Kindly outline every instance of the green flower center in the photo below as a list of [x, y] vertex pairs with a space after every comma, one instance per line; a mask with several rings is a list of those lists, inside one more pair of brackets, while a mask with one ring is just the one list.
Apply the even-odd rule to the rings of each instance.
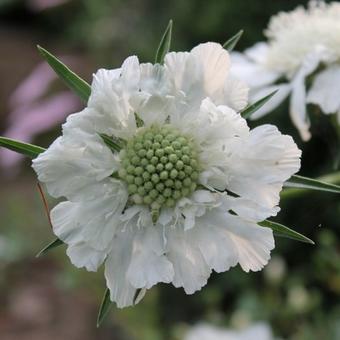
[[132, 202], [136, 204], [143, 204], [149, 206], [152, 211], [159, 211], [163, 207], [174, 207], [177, 201], [184, 197], [190, 196], [197, 186], [197, 182], [199, 174], [199, 165], [197, 151], [191, 137], [182, 134], [175, 128], [167, 124], [162, 126], [153, 126], [146, 128], [140, 128], [137, 133], [127, 144], [126, 148], [121, 151], [120, 155], [122, 168], [119, 171], [119, 177], [128, 184], [128, 191]]

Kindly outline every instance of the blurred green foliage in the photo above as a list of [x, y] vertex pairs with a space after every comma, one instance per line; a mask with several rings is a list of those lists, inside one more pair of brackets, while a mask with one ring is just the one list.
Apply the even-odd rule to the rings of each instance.
[[[180, 339], [186, 325], [203, 320], [225, 326], [239, 327], [255, 320], [264, 320], [269, 322], [278, 336], [292, 340], [340, 339], [340, 231], [340, 205], [338, 195], [311, 192], [303, 195], [283, 200], [278, 220], [315, 240], [317, 245], [313, 246], [284, 239], [277, 239], [272, 262], [263, 272], [247, 274], [236, 268], [226, 273], [213, 275], [206, 287], [192, 296], [186, 296], [182, 290], [164, 284], [152, 289], [138, 306], [123, 310], [114, 310], [106, 324], [113, 322], [121, 326], [127, 339]], [[136, 54], [144, 61], [152, 61], [162, 33], [170, 18], [174, 20], [172, 48], [176, 50], [188, 50], [200, 42], [211, 41], [224, 42], [242, 28], [245, 32], [237, 47], [241, 50], [264, 38], [263, 33], [270, 16], [282, 10], [289, 10], [308, 2], [295, 0], [229, 1], [180, 0], [168, 1], [144, 0], [100, 0], [74, 0], [57, 7], [38, 12], [31, 11], [27, 1], [0, 1], [0, 15], [1, 25], [31, 31], [39, 42], [51, 51], [61, 50], [77, 54], [92, 61], [93, 71], [100, 67], [117, 67], [126, 56]], [[1, 191], [1, 237], [5, 240], [6, 252], [0, 254], [0, 261], [5, 274], [13, 264], [33, 256], [51, 237], [39, 198], [25, 199], [22, 180], [13, 188]], [[283, 132], [292, 134], [303, 150], [302, 175], [317, 176], [333, 171], [334, 149], [338, 140], [327, 117], [318, 115], [313, 118], [313, 138], [307, 145], [301, 142], [287, 115], [287, 101], [275, 113], [251, 124], [270, 123], [277, 124]], [[98, 307], [104, 288], [102, 273], [93, 274], [71, 267], [63, 249], [58, 249], [50, 256], [61, 265], [60, 273], [56, 279], [62, 290], [73, 290], [81, 286], [88, 294], [95, 294]], [[0, 287], [11, 288], [6, 275], [1, 275]], [[35, 189], [30, 185], [25, 190], [26, 194]], [[55, 137], [51, 133], [49, 143]]]

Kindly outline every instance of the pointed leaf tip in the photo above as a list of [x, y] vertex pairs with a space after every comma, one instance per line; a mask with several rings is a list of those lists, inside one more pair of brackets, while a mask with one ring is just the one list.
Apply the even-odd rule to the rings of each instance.
[[172, 32], [173, 20], [172, 22], [171, 18], [166, 29], [162, 37], [157, 50], [155, 58], [155, 63], [157, 63], [162, 64], [164, 60], [166, 54], [169, 52], [171, 44]]
[[112, 303], [110, 299], [110, 291], [107, 287], [106, 289], [102, 300], [100, 307], [97, 318], [97, 325], [96, 323], [97, 328], [100, 327], [101, 324], [107, 315]]
[[86, 103], [87, 102], [91, 92], [91, 86], [81, 78], [75, 73], [71, 70], [56, 57], [49, 52], [41, 46], [37, 45], [38, 50], [42, 56], [52, 68], [61, 79], [65, 82], [68, 87]]
[[268, 95], [262, 98], [254, 103], [250, 105], [240, 112], [241, 116], [246, 119], [248, 119], [251, 115], [253, 113], [258, 110], [272, 98], [278, 91], [279, 90], [275, 90]]
[[297, 175], [293, 175], [288, 181], [284, 183], [284, 186], [287, 187], [302, 189], [306, 189], [336, 193], [340, 193], [340, 186], [335, 184], [329, 183], [322, 181], [310, 178]]
[[42, 256], [44, 255], [51, 250], [59, 246], [64, 244], [64, 242], [57, 238], [51, 242], [40, 251], [36, 256], [37, 258]]
[[229, 52], [231, 52], [233, 50], [240, 39], [244, 32], [245, 31], [241, 30], [240, 31], [228, 40], [223, 44], [223, 48], [224, 48]]
[[32, 144], [26, 143], [9, 138], [5, 137], [0, 137], [0, 146], [4, 147], [10, 150], [27, 156], [31, 158], [35, 158], [41, 153], [45, 151], [45, 149], [41, 147]]
[[298, 241], [314, 245], [315, 244], [312, 240], [305, 236], [287, 227], [279, 223], [267, 220], [266, 220], [259, 223], [258, 223], [260, 226], [269, 228], [273, 230], [275, 236], [289, 238]]

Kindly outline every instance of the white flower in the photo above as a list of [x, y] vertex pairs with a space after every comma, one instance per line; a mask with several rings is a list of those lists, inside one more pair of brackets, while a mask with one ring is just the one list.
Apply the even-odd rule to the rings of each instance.
[[[120, 307], [132, 305], [137, 290], [142, 289], [139, 299], [146, 290], [159, 282], [171, 283], [176, 287], [183, 287], [187, 294], [192, 294], [206, 284], [212, 270], [223, 272], [239, 263], [245, 271], [257, 271], [267, 264], [274, 245], [272, 230], [258, 226], [257, 222], [277, 214], [280, 191], [284, 182], [300, 168], [300, 152], [291, 137], [282, 135], [274, 126], [264, 125], [250, 131], [245, 120], [236, 112], [247, 105], [247, 87], [240, 82], [229, 77], [229, 55], [219, 44], [207, 43], [196, 47], [189, 53], [167, 53], [164, 65], [139, 64], [137, 57], [128, 57], [119, 70], [100, 70], [95, 74], [88, 106], [81, 112], [69, 116], [63, 127], [63, 135], [33, 162], [33, 167], [52, 196], [67, 198], [50, 212], [55, 234], [68, 245], [67, 253], [74, 265], [94, 271], [105, 261], [105, 275], [112, 299]], [[122, 148], [120, 152], [113, 152], [104, 142], [100, 134], [112, 137]], [[145, 126], [138, 127], [142, 120]]]
[[[336, 114], [340, 125], [340, 97], [338, 93], [340, 82], [340, 4], [335, 2], [327, 4], [321, 1], [311, 1], [307, 9], [300, 6], [291, 12], [282, 12], [271, 18], [266, 34], [269, 42], [261, 42], [246, 50], [243, 54], [234, 52], [232, 56], [233, 64], [232, 73], [249, 83], [251, 90], [251, 100], [255, 101], [275, 90], [280, 90], [270, 101], [254, 114], [252, 118], [256, 119], [270, 112], [275, 108], [290, 94], [290, 115], [294, 124], [298, 129], [303, 140], [309, 140], [311, 136], [310, 131], [310, 123], [306, 110], [306, 105], [310, 103], [318, 105], [324, 114]], [[312, 85], [306, 90], [306, 79], [312, 77]], [[283, 78], [288, 82], [278, 82]]]
[[274, 340], [270, 327], [266, 324], [261, 322], [262, 323], [257, 323], [243, 330], [233, 330], [218, 328], [214, 326], [207, 324], [199, 324], [193, 327], [189, 330], [184, 339], [185, 340], [256, 340]]

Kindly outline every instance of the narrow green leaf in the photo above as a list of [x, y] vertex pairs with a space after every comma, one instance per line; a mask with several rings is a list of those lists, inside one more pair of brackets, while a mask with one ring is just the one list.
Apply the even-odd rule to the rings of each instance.
[[336, 193], [340, 193], [340, 186], [338, 185], [328, 183], [318, 180], [305, 177], [297, 175], [294, 175], [287, 181], [284, 184], [285, 187], [297, 188], [302, 189], [306, 189]]
[[40, 257], [40, 256], [44, 255], [51, 250], [59, 246], [64, 244], [64, 242], [57, 238], [56, 239], [43, 248], [36, 256], [36, 257]]
[[251, 115], [253, 113], [258, 110], [266, 103], [276, 94], [278, 90], [276, 90], [271, 93], [245, 108], [244, 110], [240, 112], [243, 118], [248, 119]]
[[85, 103], [87, 102], [91, 92], [91, 88], [90, 85], [72, 71], [64, 64], [58, 59], [45, 49], [38, 45], [37, 47], [40, 53], [43, 57], [53, 69], [60, 78], [65, 82], [67, 86], [79, 96]]
[[105, 291], [101, 304], [98, 314], [97, 319], [97, 327], [99, 327], [106, 316], [112, 304], [111, 300], [110, 299], [110, 292], [108, 288]]
[[172, 27], [173, 23], [172, 20], [170, 20], [166, 29], [162, 37], [156, 53], [155, 62], [156, 63], [162, 64], [164, 60], [165, 55], [169, 52], [171, 44], [172, 31]]
[[120, 140], [118, 139], [113, 139], [112, 137], [108, 136], [105, 134], [99, 134], [101, 138], [102, 138], [106, 145], [114, 151], [119, 152], [122, 148], [122, 144]]
[[12, 139], [4, 137], [0, 137], [0, 146], [4, 147], [11, 150], [22, 154], [27, 156], [31, 158], [35, 158], [41, 153], [45, 151], [45, 149], [41, 147], [27, 143], [22, 142]]
[[241, 30], [240, 31], [228, 40], [223, 44], [223, 48], [224, 48], [230, 52], [233, 50], [243, 34], [243, 32], [245, 31]]
[[258, 224], [264, 227], [267, 227], [273, 230], [275, 236], [284, 237], [303, 242], [311, 244], [315, 244], [312, 240], [301, 234], [279, 223], [267, 220], [264, 221], [259, 223]]

